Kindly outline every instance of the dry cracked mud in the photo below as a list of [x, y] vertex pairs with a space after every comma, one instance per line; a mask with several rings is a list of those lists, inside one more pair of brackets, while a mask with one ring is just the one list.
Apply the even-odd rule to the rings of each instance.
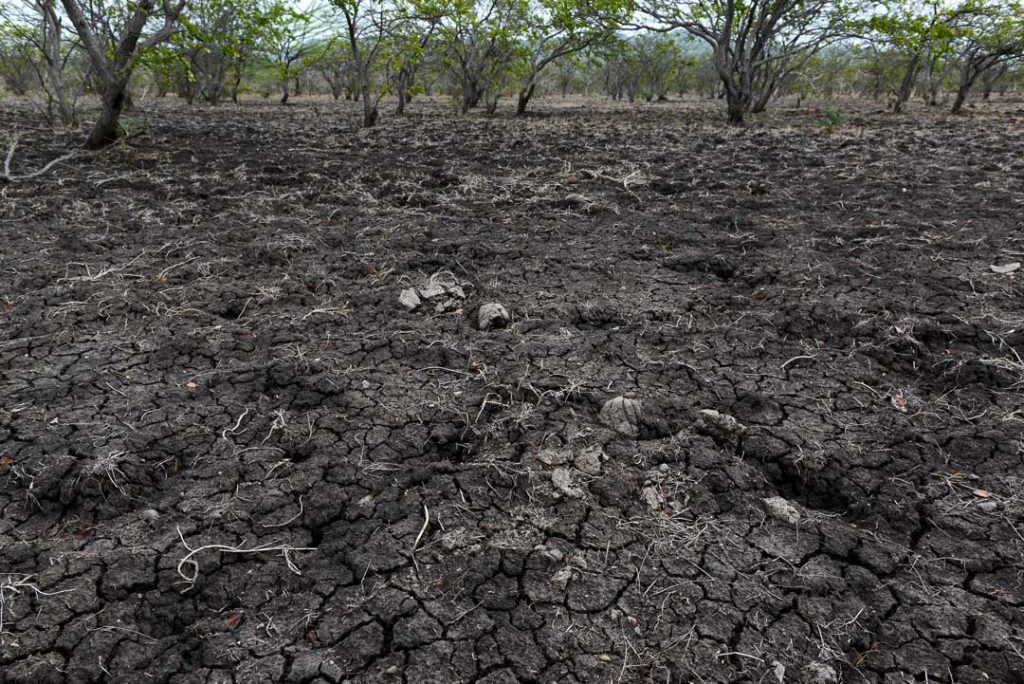
[[[364, 132], [351, 105], [321, 102], [194, 109], [162, 102], [132, 116], [138, 135], [98, 155], [81, 154], [31, 183], [0, 185], [0, 679], [4, 682], [832, 682], [1024, 682], [1024, 275], [990, 270], [1024, 254], [1024, 117], [1021, 102], [1008, 100], [953, 119], [922, 112], [898, 118], [864, 105], [855, 121], [831, 135], [815, 127], [815, 111], [783, 109], [743, 130], [723, 127], [712, 104], [623, 105], [547, 102], [528, 120], [449, 117], [444, 103], [414, 103], [412, 114]], [[32, 112], [8, 102], [3, 118], [26, 133], [13, 166], [34, 169], [72, 143], [68, 135], [32, 130]], [[611, 429], [600, 419], [603, 405], [618, 396], [628, 398], [634, 435]], [[444, 301], [407, 310], [398, 297], [441, 282]], [[480, 330], [479, 308], [489, 302], [507, 308], [507, 326]]]

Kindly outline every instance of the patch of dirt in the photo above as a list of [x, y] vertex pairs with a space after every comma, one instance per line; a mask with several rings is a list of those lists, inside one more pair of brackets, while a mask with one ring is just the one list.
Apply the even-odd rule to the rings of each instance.
[[[863, 104], [859, 122], [829, 136], [814, 127], [815, 110], [781, 110], [745, 129], [726, 129], [709, 103], [559, 106], [524, 120], [449, 117], [443, 104], [419, 103], [411, 115], [362, 131], [352, 104], [317, 103], [208, 108], [162, 103], [139, 115], [146, 132], [99, 154], [82, 154], [31, 183], [0, 185], [0, 509], [0, 680], [7, 682], [921, 682], [1023, 682], [1024, 667], [1024, 274], [991, 272], [1024, 254], [1024, 133], [1020, 101], [1003, 100], [960, 118], [886, 115]], [[26, 134], [14, 167], [36, 168], [70, 144], [66, 134]], [[610, 428], [601, 408], [616, 396], [630, 399], [626, 431]], [[32, 125], [29, 110], [7, 102], [2, 112], [11, 130]], [[503, 306], [501, 325], [479, 324], [484, 303]], [[422, 305], [402, 305], [404, 291], [415, 292]]]

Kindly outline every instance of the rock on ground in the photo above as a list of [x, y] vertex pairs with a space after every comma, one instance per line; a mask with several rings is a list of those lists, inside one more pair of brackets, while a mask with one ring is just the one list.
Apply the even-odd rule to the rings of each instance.
[[488, 330], [507, 327], [511, 320], [511, 317], [507, 309], [501, 303], [486, 303], [481, 306], [478, 312], [478, 325], [481, 330]]
[[638, 400], [620, 396], [609, 400], [604, 404], [599, 416], [602, 423], [623, 435], [636, 438], [639, 434], [642, 414], [642, 402]]

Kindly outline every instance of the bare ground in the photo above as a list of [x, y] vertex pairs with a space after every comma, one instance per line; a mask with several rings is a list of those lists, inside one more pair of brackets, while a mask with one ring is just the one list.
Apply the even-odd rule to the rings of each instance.
[[[833, 135], [817, 128], [815, 111], [783, 109], [743, 130], [726, 129], [709, 105], [544, 104], [529, 120], [452, 118], [441, 104], [413, 103], [414, 114], [362, 132], [354, 109], [329, 102], [193, 109], [166, 103], [132, 115], [133, 138], [99, 155], [80, 154], [37, 179], [0, 188], [0, 682], [958, 682], [1024, 682], [1024, 301], [1021, 274], [990, 269], [1024, 259], [1024, 113], [1020, 102], [1006, 101], [954, 119], [921, 112], [897, 118], [861, 104], [856, 118]], [[28, 110], [6, 103], [7, 132], [25, 131], [13, 171], [37, 168], [71, 144], [68, 136], [32, 129]], [[613, 430], [602, 406], [617, 395], [642, 401], [634, 422]], [[482, 331], [477, 309], [490, 301], [508, 307], [510, 326]], [[414, 312], [398, 302], [410, 287], [425, 295]]]

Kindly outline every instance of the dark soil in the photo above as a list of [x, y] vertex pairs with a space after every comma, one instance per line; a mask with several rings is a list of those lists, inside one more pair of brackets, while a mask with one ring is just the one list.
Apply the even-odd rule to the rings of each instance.
[[[870, 108], [832, 135], [816, 127], [817, 112], [781, 110], [743, 130], [725, 128], [712, 104], [545, 106], [527, 120], [450, 117], [444, 104], [414, 103], [412, 115], [359, 131], [355, 106], [308, 102], [285, 108], [262, 103], [208, 110], [163, 103], [127, 122], [138, 135], [102, 153], [79, 155], [34, 181], [0, 185], [0, 615], [0, 681], [5, 682], [925, 682], [1024, 682], [1024, 273], [996, 274], [989, 267], [1024, 260], [1024, 105], [1005, 101], [954, 119], [921, 112], [898, 118]], [[31, 112], [8, 103], [5, 131], [26, 130], [11, 171], [28, 172], [67, 149], [70, 137], [31, 129]], [[618, 395], [643, 401], [636, 438], [614, 432], [598, 418], [605, 401]], [[450, 289], [410, 313], [398, 295], [432, 281]], [[476, 310], [497, 301], [512, 313], [509, 327], [480, 331]], [[699, 412], [708, 408], [736, 418], [747, 430], [712, 429]]]

